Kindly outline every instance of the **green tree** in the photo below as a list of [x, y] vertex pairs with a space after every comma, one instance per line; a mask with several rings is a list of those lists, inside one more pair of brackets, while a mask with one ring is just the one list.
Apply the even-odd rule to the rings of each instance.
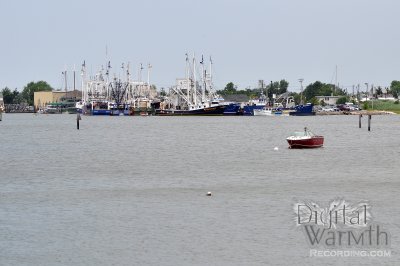
[[31, 82], [27, 84], [24, 88], [22, 92], [22, 96], [26, 101], [29, 105], [33, 105], [34, 99], [34, 92], [43, 91], [52, 91], [53, 89], [47, 82], [43, 81], [40, 81], [36, 82]]
[[3, 100], [5, 104], [17, 104], [22, 102], [23, 100], [20, 92], [16, 89], [15, 88], [13, 92], [7, 87], [5, 87], [2, 91], [3, 96]]
[[314, 98], [311, 98], [309, 102], [315, 105], [319, 105], [319, 102], [317, 98], [316, 97], [312, 97]]
[[14, 95], [8, 87], [5, 87], [2, 91], [3, 98], [4, 104], [12, 104], [14, 99]]
[[379, 85], [378, 88], [376, 90], [376, 97], [382, 95], [383, 93], [383, 91], [381, 87]]
[[394, 80], [391, 83], [391, 84], [390, 88], [391, 92], [396, 99], [397, 99], [400, 92], [400, 81]]
[[282, 94], [287, 92], [289, 84], [286, 80], [282, 79], [279, 83], [279, 87], [278, 94]]
[[13, 103], [15, 104], [19, 104], [23, 102], [24, 102], [24, 100], [21, 93], [16, 89], [14, 89], [13, 94], [14, 98], [13, 99]]
[[291, 92], [290, 91], [289, 96], [292, 96], [294, 99], [295, 104], [298, 105], [300, 102], [300, 94], [295, 92]]
[[339, 98], [338, 99], [336, 103], [337, 104], [346, 104], [344, 103], [348, 102], [348, 97], [347, 96], [343, 96]]
[[229, 82], [225, 87], [224, 90], [225, 94], [235, 94], [237, 92], [236, 87], [233, 82]]
[[326, 84], [319, 81], [317, 81], [307, 86], [303, 93], [303, 96], [308, 100], [309, 100], [316, 96], [328, 96], [332, 94], [344, 94], [342, 90], [336, 89], [334, 93], [333, 90], [333, 85], [329, 84]]

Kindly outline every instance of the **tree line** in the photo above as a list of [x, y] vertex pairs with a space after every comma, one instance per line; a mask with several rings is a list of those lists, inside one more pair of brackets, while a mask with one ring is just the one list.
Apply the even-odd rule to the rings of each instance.
[[[236, 85], [232, 82], [228, 83], [223, 90], [216, 91], [222, 96], [227, 95], [246, 95], [251, 99], [258, 98], [261, 92], [266, 94], [267, 97], [271, 99], [273, 94], [278, 95], [288, 92], [289, 83], [286, 80], [282, 79], [283, 80], [272, 82], [264, 87], [266, 88], [242, 89], [238, 89]], [[32, 82], [32, 81], [25, 86], [21, 93], [17, 89], [11, 90], [7, 87], [3, 88], [1, 92], [2, 92], [4, 104], [18, 104], [25, 103], [32, 106], [34, 102], [34, 92], [41, 91], [51, 91], [54, 89], [45, 81]], [[339, 100], [339, 102], [345, 102], [350, 100], [347, 91], [340, 88], [335, 87], [335, 85], [317, 81], [310, 84], [304, 89], [302, 97], [304, 102], [310, 102], [315, 104], [319, 104], [315, 96], [328, 96], [332, 95], [337, 96], [342, 96]], [[389, 88], [384, 88], [378, 87], [372, 92], [373, 97], [377, 98], [385, 94], [391, 94], [394, 98], [398, 99], [400, 92], [400, 81], [393, 80]], [[301, 99], [300, 93], [294, 92], [290, 92], [289, 95], [294, 97], [296, 104], [300, 103]]]
[[[289, 92], [289, 96], [291, 96], [295, 99], [295, 103], [298, 104], [301, 102], [301, 96], [303, 101], [304, 102], [308, 102], [316, 104], [320, 104], [315, 96], [341, 96], [338, 100], [338, 104], [350, 101], [350, 97], [347, 91], [341, 88], [336, 87], [334, 84], [324, 83], [316, 80], [315, 82], [310, 84], [304, 89], [303, 93]], [[247, 96], [251, 99], [258, 98], [261, 92], [266, 93], [268, 98], [272, 98], [273, 94], [279, 95], [288, 92], [289, 83], [284, 79], [280, 81], [272, 82], [264, 88], [246, 89], [238, 89], [236, 85], [232, 82], [227, 83], [224, 89], [216, 92], [222, 96], [227, 95], [237, 95], [241, 94]], [[393, 97], [397, 99], [400, 94], [400, 81], [394, 80], [391, 83], [390, 88], [385, 88], [385, 91], [380, 87], [375, 88], [372, 94], [377, 98], [385, 93], [393, 95]]]
[[259, 96], [261, 91], [267, 95], [268, 97], [273, 95], [274, 94], [278, 95], [287, 92], [288, 87], [289, 83], [285, 80], [280, 80], [282, 81], [271, 82], [271, 84], [266, 85], [265, 88], [258, 88], [250, 89], [250, 88], [238, 90], [237, 86], [232, 82], [230, 82], [226, 85], [224, 89], [222, 90], [217, 91], [218, 94], [223, 95], [232, 95], [239, 94], [246, 95], [251, 98], [254, 98]]
[[40, 81], [36, 82], [31, 82], [26, 85], [22, 91], [23, 92], [19, 92], [16, 88], [12, 91], [7, 87], [3, 88], [1, 92], [2, 92], [4, 104], [20, 104], [24, 103], [30, 105], [31, 107], [34, 103], [34, 92], [43, 91], [52, 91], [53, 89], [47, 82], [43, 81]]

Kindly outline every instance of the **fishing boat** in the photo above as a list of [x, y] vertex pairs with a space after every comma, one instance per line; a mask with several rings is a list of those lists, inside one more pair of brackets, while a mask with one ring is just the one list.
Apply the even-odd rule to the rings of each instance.
[[243, 115], [251, 116], [255, 115], [255, 110], [262, 110], [267, 105], [268, 101], [268, 100], [262, 91], [258, 99], [254, 99], [249, 101], [243, 108]]
[[243, 109], [242, 111], [240, 103], [229, 103], [229, 102], [225, 104], [225, 106], [223, 114], [225, 116], [239, 115], [243, 115]]
[[282, 115], [282, 111], [278, 109], [267, 107], [262, 108], [264, 109], [255, 109], [253, 110], [254, 114], [254, 116], [275, 116]]
[[[166, 116], [187, 116], [191, 115], [210, 116], [223, 115], [225, 110], [226, 104], [222, 102], [223, 99], [219, 97], [214, 89], [212, 81], [212, 61], [210, 57], [209, 71], [204, 65], [203, 56], [200, 63], [200, 70], [201, 76], [197, 78], [197, 65], [194, 55], [191, 61], [186, 53], [186, 77], [183, 79], [177, 79], [175, 86], [171, 88], [169, 95], [168, 102], [164, 103], [160, 108], [155, 110], [155, 115]], [[164, 108], [164, 106], [168, 106], [171, 108]], [[232, 105], [232, 109], [235, 110], [235, 109]]]
[[313, 110], [313, 104], [309, 103], [305, 104], [307, 105], [299, 105], [295, 106], [293, 111], [290, 112], [289, 115], [294, 116], [312, 116], [316, 114]]
[[106, 101], [93, 101], [91, 104], [91, 114], [94, 115], [111, 115], [111, 113], [110, 102]]
[[289, 143], [289, 148], [318, 148], [323, 146], [324, 141], [324, 137], [316, 135], [306, 128], [305, 126], [304, 131], [300, 132], [295, 132], [290, 136], [287, 139], [288, 145]]
[[44, 113], [49, 114], [61, 114], [62, 112], [62, 105], [61, 103], [53, 102], [55, 103], [50, 103], [47, 105], [46, 106], [44, 110]]
[[153, 66], [148, 65], [147, 83], [141, 80], [143, 67], [141, 63], [138, 72], [138, 80], [132, 80], [132, 76], [129, 63], [121, 65], [122, 73], [118, 74], [114, 73], [113, 78], [111, 72], [111, 62], [106, 63], [106, 68], [102, 67], [94, 76], [87, 77], [86, 65], [85, 60], [82, 65], [81, 76], [82, 74], [82, 100], [76, 103], [77, 112], [89, 115], [106, 115], [115, 116], [140, 114], [140, 112], [145, 112], [152, 113], [152, 105], [157, 94], [155, 87], [150, 85], [150, 70]]

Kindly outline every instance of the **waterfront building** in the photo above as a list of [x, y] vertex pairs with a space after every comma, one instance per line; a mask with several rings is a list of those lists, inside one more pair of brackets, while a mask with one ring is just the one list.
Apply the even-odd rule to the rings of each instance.
[[78, 102], [81, 98], [81, 92], [77, 90], [73, 91], [44, 91], [34, 92], [34, 106], [36, 110], [43, 109], [49, 104], [52, 103], [57, 103], [62, 101], [63, 99], [70, 98], [76, 99]]

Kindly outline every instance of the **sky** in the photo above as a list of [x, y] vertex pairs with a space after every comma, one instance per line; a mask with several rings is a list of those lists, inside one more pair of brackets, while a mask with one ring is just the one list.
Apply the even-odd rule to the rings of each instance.
[[[300, 91], [299, 78], [304, 79], [304, 87], [318, 80], [327, 83], [336, 83], [336, 65], [338, 86], [350, 89], [354, 85], [360, 84], [362, 90], [365, 83], [389, 87], [391, 80], [400, 80], [400, 21], [398, 17], [400, 1], [396, 0], [367, 1], [363, 0], [209, 0], [194, 1], [190, 0], [125, 0], [104, 1], [100, 0], [73, 0], [65, 1], [43, 0], [30, 1], [16, 0], [10, 1], [0, 0], [0, 89], [5, 87], [22, 89], [28, 82], [44, 80], [57, 89], [63, 87], [63, 70], [69, 72], [75, 69], [79, 72], [81, 64], [85, 60], [89, 74], [95, 72], [110, 59], [114, 72], [120, 71], [121, 62], [131, 62], [133, 79], [137, 79], [137, 69], [140, 64], [152, 64], [150, 81], [159, 88], [167, 88], [175, 84], [176, 78], [185, 77], [185, 53], [195, 54], [198, 60], [212, 56], [214, 85], [222, 90], [228, 82], [233, 82], [240, 89], [257, 87], [258, 80], [263, 79], [267, 83], [284, 79], [289, 82], [289, 91]], [[144, 72], [142, 79], [148, 78]]]

